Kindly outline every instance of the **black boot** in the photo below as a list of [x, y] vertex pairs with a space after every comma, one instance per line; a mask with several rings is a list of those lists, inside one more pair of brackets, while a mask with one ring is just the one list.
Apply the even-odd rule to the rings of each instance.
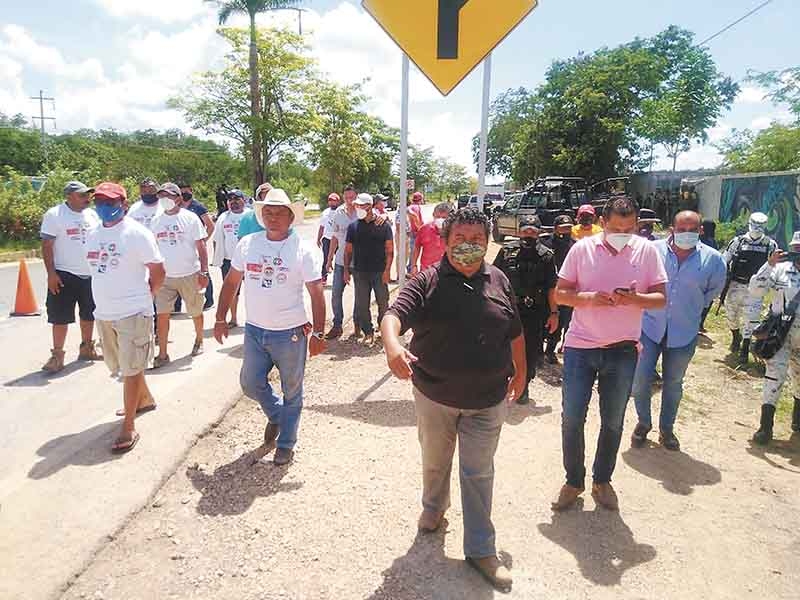
[[738, 357], [738, 361], [740, 365], [744, 365], [749, 362], [750, 338], [744, 338], [742, 341], [740, 351]]
[[767, 445], [773, 439], [773, 429], [775, 410], [777, 409], [773, 405], [763, 404], [761, 408], [761, 418], [760, 427], [753, 437], [753, 441], [757, 444], [763, 446]]
[[729, 349], [731, 354], [737, 354], [739, 351], [741, 345], [742, 339], [740, 332], [740, 330], [731, 330], [732, 336], [732, 341]]
[[794, 397], [794, 403], [792, 417], [792, 432], [800, 432], [800, 398]]

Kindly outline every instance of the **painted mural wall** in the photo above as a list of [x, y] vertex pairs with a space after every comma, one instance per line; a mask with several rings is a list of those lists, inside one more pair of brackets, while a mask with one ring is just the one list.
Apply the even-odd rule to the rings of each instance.
[[788, 246], [794, 231], [800, 231], [800, 174], [793, 174], [732, 177], [722, 177], [720, 194], [719, 221], [724, 222], [734, 221], [740, 215], [755, 212], [762, 212], [768, 215], [768, 232], [785, 250]]

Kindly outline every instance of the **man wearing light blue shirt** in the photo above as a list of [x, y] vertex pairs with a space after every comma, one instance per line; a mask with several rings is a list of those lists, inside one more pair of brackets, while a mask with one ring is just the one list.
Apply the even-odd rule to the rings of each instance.
[[694, 211], [683, 211], [676, 215], [670, 237], [654, 243], [661, 257], [669, 279], [667, 286], [667, 305], [664, 309], [644, 311], [641, 341], [642, 349], [637, 366], [632, 393], [634, 397], [639, 422], [631, 437], [633, 447], [642, 447], [652, 426], [651, 409], [652, 386], [657, 359], [662, 356], [663, 381], [661, 410], [659, 424], [659, 443], [669, 450], [680, 450], [680, 443], [673, 430], [683, 390], [684, 376], [696, 349], [699, 329], [703, 311], [723, 290], [726, 277], [726, 265], [721, 253], [699, 242], [701, 216]]

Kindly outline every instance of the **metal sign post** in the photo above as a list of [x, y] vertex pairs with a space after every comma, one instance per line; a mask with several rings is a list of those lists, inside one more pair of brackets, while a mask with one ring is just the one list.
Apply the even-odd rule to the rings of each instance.
[[492, 54], [490, 53], [483, 62], [483, 81], [482, 112], [479, 161], [479, 178], [477, 194], [477, 208], [482, 213], [484, 209], [484, 205], [486, 170], [488, 143], [489, 114], [491, 82]]
[[407, 188], [408, 154], [409, 104], [409, 76], [410, 62], [407, 54], [403, 53], [402, 64], [401, 122], [400, 176], [400, 195], [397, 219], [397, 227], [399, 235], [398, 252], [400, 259], [398, 263], [398, 281], [400, 286], [404, 286], [406, 279], [406, 266], [408, 261], [407, 252], [407, 208], [408, 192]]

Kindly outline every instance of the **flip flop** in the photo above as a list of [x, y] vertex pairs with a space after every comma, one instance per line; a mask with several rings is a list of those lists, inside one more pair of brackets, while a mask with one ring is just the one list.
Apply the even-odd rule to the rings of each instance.
[[[156, 410], [157, 406], [156, 404], [152, 404], [141, 408], [136, 411], [137, 416]], [[125, 417], [125, 412], [124, 408], [116, 411], [115, 415], [119, 417]]]
[[126, 453], [132, 450], [140, 439], [140, 434], [135, 431], [129, 440], [122, 440], [121, 438], [117, 438], [111, 450], [113, 454], [121, 454]]

